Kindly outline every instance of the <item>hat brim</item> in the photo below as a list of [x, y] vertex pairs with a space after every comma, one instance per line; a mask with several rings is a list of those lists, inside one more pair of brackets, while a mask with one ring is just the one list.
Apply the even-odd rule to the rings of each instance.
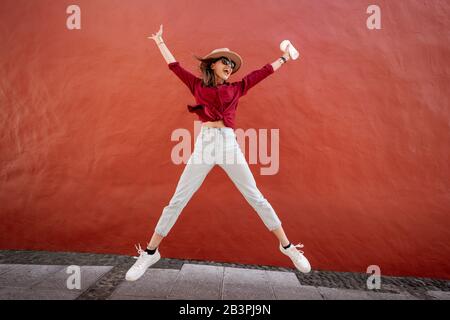
[[204, 57], [203, 59], [214, 59], [222, 57], [225, 57], [231, 60], [235, 63], [235, 67], [232, 72], [232, 74], [236, 73], [241, 67], [243, 63], [243, 61], [240, 55], [235, 52], [231, 51], [218, 51]]

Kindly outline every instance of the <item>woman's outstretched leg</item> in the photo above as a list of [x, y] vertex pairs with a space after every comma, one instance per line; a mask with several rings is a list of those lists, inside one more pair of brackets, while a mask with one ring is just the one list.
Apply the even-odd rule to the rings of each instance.
[[213, 167], [214, 163], [210, 161], [203, 161], [203, 130], [197, 140], [194, 150], [185, 167], [178, 183], [175, 191], [168, 205], [163, 210], [151, 239], [144, 251], [140, 247], [137, 247], [139, 255], [138, 260], [130, 269], [125, 276], [128, 281], [134, 281], [140, 278], [150, 266], [156, 263], [160, 258], [160, 254], [158, 248], [163, 239], [169, 232], [175, 223], [183, 209], [187, 204], [194, 194], [199, 188], [210, 171]]
[[228, 146], [225, 147], [226, 158], [234, 161], [226, 162], [220, 165], [224, 170], [244, 197], [257, 213], [264, 223], [267, 228], [278, 238], [280, 251], [291, 259], [297, 269], [304, 273], [310, 272], [311, 268], [309, 261], [304, 257], [303, 252], [297, 249], [304, 246], [300, 244], [293, 246], [289, 241], [281, 225], [281, 222], [273, 208], [257, 187], [254, 177], [238, 144], [234, 137], [231, 136], [228, 140]]
[[158, 248], [162, 240], [168, 233], [175, 223], [183, 209], [196, 191], [200, 186], [211, 169], [213, 165], [195, 164], [190, 160], [186, 166], [181, 176], [174, 194], [168, 205], [164, 208], [151, 239], [147, 246], [146, 251], [137, 246], [139, 256], [137, 261], [126, 274], [126, 280], [130, 281], [134, 281], [140, 278], [150, 266], [156, 263], [160, 258], [160, 254]]

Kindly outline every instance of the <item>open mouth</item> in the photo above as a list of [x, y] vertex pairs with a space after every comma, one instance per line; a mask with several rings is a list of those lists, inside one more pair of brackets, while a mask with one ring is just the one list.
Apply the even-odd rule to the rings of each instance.
[[224, 74], [227, 76], [229, 76], [231, 73], [232, 72], [228, 70], [224, 70]]

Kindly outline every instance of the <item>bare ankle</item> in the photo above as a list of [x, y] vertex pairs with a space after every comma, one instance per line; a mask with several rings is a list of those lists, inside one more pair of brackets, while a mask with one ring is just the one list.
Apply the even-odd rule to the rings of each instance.
[[286, 247], [291, 243], [289, 241], [285, 242], [283, 242], [280, 244], [284, 247]]

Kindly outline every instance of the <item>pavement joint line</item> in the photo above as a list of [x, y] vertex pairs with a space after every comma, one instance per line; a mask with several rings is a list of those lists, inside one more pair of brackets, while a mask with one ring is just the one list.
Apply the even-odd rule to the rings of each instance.
[[[342, 289], [364, 290], [368, 292], [397, 294], [408, 293], [413, 296], [422, 299], [430, 300], [435, 298], [429, 295], [426, 291], [437, 291], [450, 292], [450, 281], [442, 279], [382, 276], [382, 288], [378, 290], [368, 290], [366, 284], [367, 274], [362, 273], [344, 272], [322, 271], [314, 270], [308, 274], [303, 274], [293, 268], [239, 264], [240, 263], [225, 263], [219, 262], [169, 258], [163, 258], [150, 268], [159, 269], [171, 269], [180, 270], [185, 263], [192, 264], [207, 265], [224, 267], [225, 273], [225, 267], [272, 271], [291, 272], [295, 274], [301, 285]], [[125, 273], [134, 261], [133, 257], [122, 255], [86, 253], [17, 250], [0, 250], [0, 264], [25, 264], [48, 265], [71, 265], [112, 266], [113, 268], [82, 293], [77, 299], [108, 299], [114, 291], [125, 279]], [[223, 280], [222, 278], [221, 295], [223, 299]], [[167, 297], [171, 294], [174, 288], [172, 287]]]
[[[269, 284], [274, 298], [276, 299], [277, 297], [272, 281], [270, 281], [269, 274], [268, 276], [267, 271], [264, 271], [264, 275]], [[298, 278], [297, 279], [298, 281]], [[299, 283], [300, 285], [300, 282]]]
[[220, 291], [221, 289], [220, 295], [220, 299], [223, 300], [224, 291], [225, 275], [225, 266], [222, 270], [222, 275], [221, 284]]
[[322, 290], [317, 290], [317, 291], [321, 297], [323, 299], [321, 300], [326, 300], [325, 296], [324, 295], [321, 291]]
[[[173, 291], [175, 286], [177, 282], [179, 277], [180, 277], [181, 269], [180, 267], [179, 271], [176, 276], [174, 281], [173, 282], [171, 287], [166, 296], [166, 298], [169, 298], [171, 295], [172, 291]], [[152, 268], [154, 267], [153, 265]]]

